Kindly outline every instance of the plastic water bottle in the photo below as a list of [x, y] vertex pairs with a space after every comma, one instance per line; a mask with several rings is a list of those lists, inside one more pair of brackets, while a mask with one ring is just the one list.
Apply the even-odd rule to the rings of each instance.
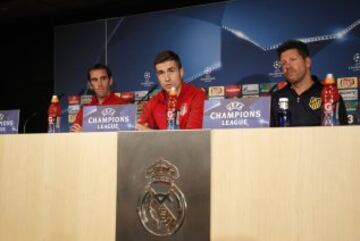
[[323, 86], [321, 94], [322, 106], [322, 115], [321, 122], [322, 126], [332, 126], [339, 125], [339, 97], [340, 99], [339, 93], [336, 86], [334, 77], [332, 74], [328, 74], [323, 82]]
[[177, 93], [175, 87], [172, 87], [168, 94], [167, 114], [167, 129], [177, 129], [176, 120], [176, 111]]
[[287, 127], [291, 126], [291, 114], [289, 108], [289, 99], [285, 97], [281, 97], [283, 98], [279, 98], [279, 103], [278, 101], [279, 109], [277, 115], [278, 113], [278, 126], [281, 127]]
[[53, 95], [51, 101], [48, 111], [48, 133], [53, 133], [60, 132], [60, 128], [61, 112], [61, 108], [58, 97], [55, 95]]

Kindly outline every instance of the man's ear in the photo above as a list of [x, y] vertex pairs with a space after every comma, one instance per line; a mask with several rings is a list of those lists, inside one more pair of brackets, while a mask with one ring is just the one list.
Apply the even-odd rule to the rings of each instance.
[[180, 70], [180, 75], [181, 79], [183, 79], [184, 73], [184, 71], [183, 66]]
[[306, 57], [305, 62], [306, 62], [306, 66], [309, 68], [311, 68], [312, 61], [311, 60], [309, 57]]
[[109, 81], [109, 86], [112, 86], [113, 82], [112, 76]]

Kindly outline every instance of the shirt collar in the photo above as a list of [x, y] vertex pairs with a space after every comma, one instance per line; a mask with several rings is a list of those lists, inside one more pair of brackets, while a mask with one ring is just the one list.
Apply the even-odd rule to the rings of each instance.
[[[110, 92], [110, 94], [104, 98], [103, 102], [102, 103], [102, 104], [107, 103], [110, 99], [114, 98], [115, 95], [114, 92]], [[93, 105], [100, 105], [98, 100], [95, 94], [92, 98], [92, 100], [90, 104]]]

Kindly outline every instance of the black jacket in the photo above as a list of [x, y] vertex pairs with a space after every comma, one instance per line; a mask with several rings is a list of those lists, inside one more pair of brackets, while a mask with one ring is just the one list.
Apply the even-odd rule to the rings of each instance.
[[[289, 100], [289, 109], [291, 113], [292, 119], [292, 126], [321, 126], [321, 97], [322, 85], [318, 79], [313, 77], [314, 84], [307, 90], [300, 95], [298, 95], [291, 87], [289, 83], [282, 89], [272, 93], [271, 98], [271, 119], [270, 126], [278, 126], [277, 115], [279, 107], [278, 104], [279, 98], [283, 97], [287, 97]], [[341, 125], [348, 125], [346, 107], [340, 95], [339, 108], [339, 121]]]

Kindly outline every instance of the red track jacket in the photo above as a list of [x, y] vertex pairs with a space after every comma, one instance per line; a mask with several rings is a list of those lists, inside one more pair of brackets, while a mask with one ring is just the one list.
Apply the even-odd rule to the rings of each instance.
[[[202, 128], [203, 114], [205, 96], [204, 92], [200, 89], [189, 84], [183, 82], [182, 84], [180, 93], [177, 100], [176, 109], [179, 113], [179, 120], [178, 120], [180, 129], [191, 129]], [[138, 121], [139, 124], [143, 124], [147, 123], [149, 128], [156, 129], [167, 129], [167, 102], [168, 96], [166, 91], [162, 90], [162, 91], [149, 100], [149, 102], [144, 105], [143, 111]]]

